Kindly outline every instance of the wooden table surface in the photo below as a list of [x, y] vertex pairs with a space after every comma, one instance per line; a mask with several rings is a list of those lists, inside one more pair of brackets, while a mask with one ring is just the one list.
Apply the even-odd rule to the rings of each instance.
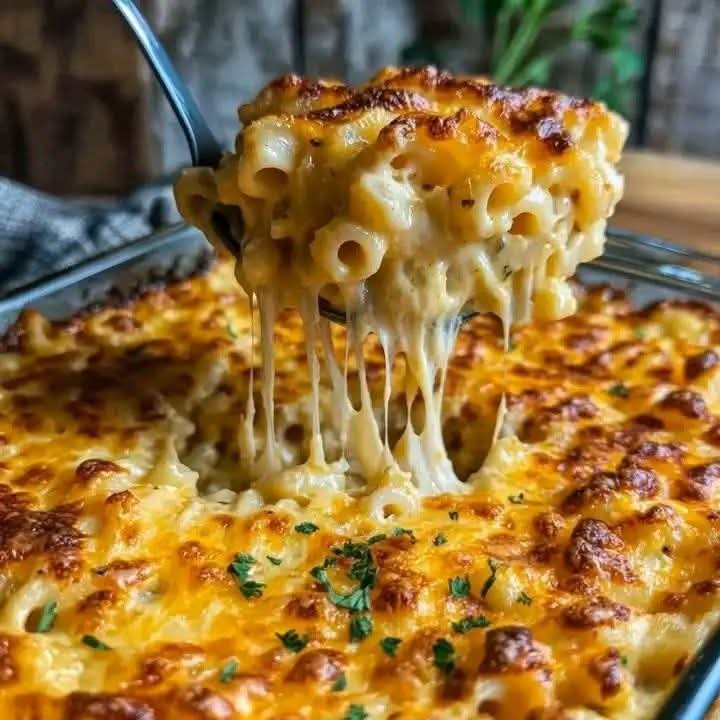
[[627, 152], [621, 164], [625, 177], [625, 194], [611, 221], [613, 226], [643, 232], [680, 243], [691, 245], [720, 254], [720, 162], [710, 162], [669, 155], [641, 152]]

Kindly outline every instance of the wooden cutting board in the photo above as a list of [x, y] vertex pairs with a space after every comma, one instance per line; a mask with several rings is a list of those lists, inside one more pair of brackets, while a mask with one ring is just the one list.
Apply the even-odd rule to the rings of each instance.
[[720, 163], [646, 152], [627, 152], [621, 164], [625, 177], [625, 194], [611, 222], [616, 227], [650, 234], [680, 243], [684, 243], [720, 254]]

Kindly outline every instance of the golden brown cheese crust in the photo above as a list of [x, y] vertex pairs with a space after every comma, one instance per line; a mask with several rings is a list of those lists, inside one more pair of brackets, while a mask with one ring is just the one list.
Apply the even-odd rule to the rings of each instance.
[[[222, 263], [209, 275], [156, 291], [132, 303], [55, 325], [28, 311], [9, 335], [0, 362], [0, 697], [3, 717], [135, 720], [344, 717], [352, 704], [363, 706], [370, 718], [491, 717], [495, 718], [650, 717], [717, 619], [720, 606], [720, 434], [717, 363], [710, 359], [720, 343], [720, 315], [705, 306], [668, 302], [638, 313], [618, 294], [600, 288], [586, 293], [579, 314], [560, 322], [530, 325], [514, 331], [512, 351], [503, 354], [496, 320], [482, 316], [463, 327], [447, 381], [444, 435], [455, 467], [473, 488], [467, 495], [428, 497], [419, 513], [379, 522], [368, 520], [360, 498], [329, 494], [303, 508], [286, 502], [262, 507], [235, 471], [237, 431], [251, 359], [249, 317], [228, 265]], [[301, 368], [305, 351], [298, 317], [286, 313], [277, 331], [279, 424], [288, 453], [306, 443], [308, 382]], [[366, 570], [355, 565], [360, 557], [376, 575], [368, 590], [369, 611], [352, 614], [311, 570], [324, 565], [334, 593], [349, 593]], [[476, 475], [488, 448], [497, 401], [504, 392], [516, 435], [502, 439]], [[381, 393], [382, 353], [368, 347], [373, 392]], [[350, 628], [359, 616], [373, 619], [369, 637], [351, 640]], [[47, 632], [37, 632], [43, 610], [54, 600], [58, 613]], [[246, 579], [230, 570], [239, 552], [253, 556]], [[379, 644], [387, 636], [401, 641], [388, 653]], [[392, 413], [400, 413], [405, 400], [395, 397]], [[295, 528], [313, 522], [317, 531]]]
[[352, 88], [338, 83], [305, 79], [295, 75], [282, 76], [267, 86], [253, 103], [242, 106], [239, 112], [240, 119], [246, 125], [260, 117], [274, 113], [293, 115], [297, 121], [307, 120], [319, 123], [348, 123], [377, 109], [403, 114], [398, 120], [401, 125], [427, 124], [433, 127], [432, 137], [436, 140], [453, 137], [457, 120], [452, 117], [462, 108], [478, 111], [492, 118], [492, 124], [501, 129], [505, 137], [526, 136], [535, 138], [551, 153], [559, 155], [577, 143], [570, 131], [576, 122], [605, 124], [612, 121], [603, 105], [592, 100], [574, 98], [555, 91], [530, 87], [519, 89], [496, 85], [486, 78], [457, 76], [430, 66], [422, 68], [385, 68], [363, 86]]

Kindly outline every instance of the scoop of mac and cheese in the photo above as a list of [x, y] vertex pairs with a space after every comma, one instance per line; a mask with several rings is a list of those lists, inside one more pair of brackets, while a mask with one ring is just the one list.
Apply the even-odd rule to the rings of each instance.
[[[376, 422], [366, 389], [357, 410], [350, 405], [339, 368], [329, 367], [337, 386], [338, 420], [350, 459], [372, 486], [389, 473], [406, 472], [422, 494], [462, 489], [447, 458], [440, 431], [440, 407], [445, 373], [460, 319], [468, 310], [495, 313], [502, 321], [506, 338], [511, 324], [535, 318], [556, 319], [575, 311], [576, 302], [567, 280], [579, 264], [602, 253], [606, 221], [622, 192], [622, 178], [616, 167], [626, 135], [626, 122], [600, 104], [534, 88], [518, 90], [497, 86], [483, 78], [457, 77], [431, 68], [409, 70], [385, 69], [360, 88], [287, 76], [272, 83], [239, 112], [243, 126], [231, 151], [217, 167], [187, 169], [177, 181], [176, 193], [181, 213], [218, 244], [210, 217], [214, 211], [227, 212], [242, 247], [237, 264], [237, 277], [261, 310], [261, 340], [265, 349], [263, 400], [267, 438], [263, 455], [246, 459], [262, 477], [282, 469], [273, 442], [271, 323], [284, 306], [299, 309], [305, 323], [309, 367], [316, 387], [319, 368], [316, 350], [329, 335], [317, 311], [319, 297], [347, 312], [351, 352], [361, 357], [364, 340], [374, 332], [384, 349], [388, 374], [396, 356], [404, 355], [408, 421], [401, 440], [390, 449], [380, 423]], [[311, 465], [325, 465], [316, 401]], [[418, 428], [410, 420], [413, 414], [423, 416]]]

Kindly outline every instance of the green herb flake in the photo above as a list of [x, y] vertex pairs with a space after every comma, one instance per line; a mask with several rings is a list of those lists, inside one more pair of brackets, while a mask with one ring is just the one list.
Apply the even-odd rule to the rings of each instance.
[[485, 598], [494, 584], [496, 580], [497, 571], [500, 565], [494, 558], [488, 558], [487, 562], [490, 573], [489, 577], [485, 581], [481, 590], [481, 597]]
[[226, 332], [228, 336], [229, 337], [234, 340], [235, 340], [239, 337], [238, 336], [231, 321], [228, 318], [226, 325]]
[[362, 705], [352, 704], [349, 707], [342, 720], [367, 720], [369, 716]]
[[310, 535], [316, 532], [320, 528], [312, 522], [303, 522], [298, 524], [294, 528], [296, 532], [303, 534]]
[[82, 642], [89, 647], [95, 650], [102, 651], [108, 651], [112, 649], [109, 646], [94, 636], [92, 635], [83, 635], [81, 639]]
[[463, 598], [469, 596], [471, 585], [469, 577], [467, 575], [463, 577], [455, 577], [449, 580], [448, 583], [450, 595], [455, 598]]
[[252, 567], [257, 562], [251, 555], [244, 553], [237, 553], [227, 569], [230, 574], [234, 577], [238, 588], [247, 599], [255, 598], [261, 596], [265, 583], [258, 582], [248, 578]]
[[435, 546], [439, 546], [443, 545], [447, 543], [447, 539], [445, 535], [441, 533], [438, 533], [433, 539], [433, 543]]
[[350, 592], [345, 594], [339, 593], [334, 590], [330, 581], [324, 568], [320, 567], [315, 567], [309, 573], [321, 583], [328, 594], [328, 598], [331, 603], [335, 605], [349, 610], [352, 612], [359, 612], [370, 609], [369, 587], [359, 587]]
[[339, 692], [344, 691], [347, 687], [347, 679], [345, 674], [341, 673], [335, 680], [331, 686], [331, 691], [335, 692]]
[[382, 639], [379, 644], [381, 648], [388, 656], [392, 657], [396, 657], [397, 650], [402, 641], [400, 638], [387, 636]]
[[44, 605], [36, 626], [35, 631], [39, 633], [45, 633], [50, 631], [53, 627], [57, 617], [58, 611], [58, 602], [53, 600], [48, 602]]
[[387, 539], [387, 535], [383, 533], [379, 533], [370, 537], [368, 540], [368, 545], [372, 545], [385, 540]]
[[350, 622], [349, 631], [351, 641], [358, 642], [366, 638], [372, 633], [373, 627], [373, 623], [372, 618], [368, 615], [363, 614], [353, 616]]
[[620, 659], [623, 666], [627, 666], [628, 664], [628, 660], [627, 656], [621, 656], [621, 658]]
[[354, 613], [370, 610], [370, 603], [369, 588], [365, 587], [360, 587], [346, 594], [337, 593], [333, 589], [328, 590], [328, 598], [331, 603], [337, 606], [348, 610]]
[[393, 530], [392, 537], [400, 537], [406, 535], [410, 537], [413, 542], [417, 541], [416, 540], [413, 530], [408, 529], [400, 527], [398, 527]]
[[612, 386], [608, 389], [608, 393], [615, 397], [626, 399], [629, 395], [629, 390], [627, 386], [622, 383], [619, 383]]
[[229, 573], [239, 580], [245, 580], [248, 578], [251, 568], [257, 562], [251, 555], [244, 553], [237, 553], [227, 569]]
[[365, 543], [355, 543], [348, 540], [342, 547], [332, 549], [334, 554], [354, 560], [348, 572], [348, 578], [360, 581], [361, 587], [372, 587], [375, 583], [377, 571], [370, 549], [370, 545]]
[[322, 566], [316, 566], [312, 568], [308, 573], [319, 582], [324, 587], [326, 591], [331, 587], [331, 584], [326, 571], [326, 567], [328, 567], [324, 562]]
[[508, 499], [511, 504], [523, 504], [525, 497], [524, 499], [524, 494], [525, 493], [521, 492], [516, 495], [510, 495], [509, 494]]
[[459, 512], [457, 511], [450, 511], [448, 514], [451, 521], [457, 521], [459, 518]]
[[278, 566], [282, 564], [282, 559], [268, 555], [266, 555], [266, 559], [272, 564], [276, 566]]
[[228, 661], [220, 670], [218, 676], [219, 683], [226, 684], [230, 683], [235, 676], [238, 668], [238, 662], [233, 658]]
[[452, 622], [451, 626], [454, 631], [459, 634], [467, 634], [470, 630], [478, 628], [485, 628], [491, 625], [491, 623], [483, 614], [478, 616], [468, 616], [456, 622]]
[[523, 605], [527, 606], [531, 605], [533, 601], [532, 597], [523, 591], [517, 596], [516, 602]]
[[237, 585], [246, 599], [261, 597], [266, 583], [263, 583], [251, 580], [247, 580]]
[[433, 644], [433, 662], [436, 668], [449, 673], [454, 669], [456, 658], [454, 646], [446, 638], [440, 638]]
[[293, 628], [283, 633], [276, 633], [276, 637], [280, 640], [285, 648], [294, 653], [299, 653], [306, 647], [309, 641], [309, 635], [304, 633], [301, 637]]
[[337, 555], [353, 558], [353, 562], [348, 573], [349, 578], [359, 581], [359, 586], [347, 593], [339, 593], [333, 587], [327, 573], [327, 568], [335, 564], [335, 558], [327, 558], [322, 566], [317, 566], [311, 569], [310, 573], [323, 587], [328, 595], [328, 600], [333, 604], [354, 613], [370, 610], [370, 589], [376, 584], [377, 572], [370, 551], [369, 545], [361, 543], [353, 543], [349, 541], [342, 546], [332, 550]]

